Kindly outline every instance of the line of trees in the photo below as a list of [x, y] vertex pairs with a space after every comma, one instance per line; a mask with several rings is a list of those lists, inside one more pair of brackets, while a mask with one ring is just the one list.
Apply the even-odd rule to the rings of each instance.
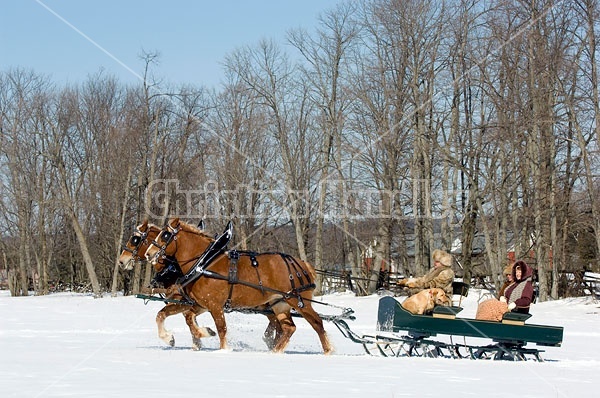
[[597, 0], [552, 1], [548, 0], [456, 0], [424, 2], [417, 0], [374, 0], [342, 3], [321, 15], [316, 31], [291, 30], [282, 44], [269, 39], [231, 52], [223, 62], [224, 81], [218, 90], [192, 85], [172, 87], [155, 79], [157, 54], [143, 53], [143, 82], [127, 86], [99, 71], [78, 85], [57, 86], [49, 78], [19, 67], [0, 71], [0, 268], [12, 270], [16, 278], [13, 294], [26, 294], [32, 282], [37, 293], [46, 294], [57, 282], [86, 285], [98, 296], [104, 291], [136, 290], [150, 279], [151, 269], [137, 267], [134, 275], [120, 274], [116, 260], [123, 241], [145, 217], [158, 224], [175, 215], [192, 221], [204, 218], [210, 231], [219, 232], [230, 218], [235, 223], [236, 243], [244, 249], [287, 251], [313, 263], [318, 270], [344, 265], [359, 274], [364, 247], [375, 240], [374, 264], [395, 264], [406, 273], [421, 274], [429, 267], [429, 254], [436, 246], [449, 250], [457, 237], [461, 242], [460, 262], [465, 279], [473, 274], [472, 252], [477, 235], [483, 237], [486, 271], [499, 278], [510, 247], [521, 258], [533, 252], [532, 262], [538, 273], [541, 300], [558, 297], [559, 271], [595, 267], [600, 244], [600, 202], [598, 192], [598, 157], [600, 102], [595, 35], [600, 9]]

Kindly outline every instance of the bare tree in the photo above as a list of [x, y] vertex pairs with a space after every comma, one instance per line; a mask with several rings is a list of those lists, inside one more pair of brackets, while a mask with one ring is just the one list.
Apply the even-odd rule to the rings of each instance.
[[[365, 9], [364, 27], [365, 47], [368, 51], [365, 59], [373, 65], [366, 63], [358, 70], [361, 74], [354, 78], [357, 88], [356, 95], [365, 104], [364, 108], [371, 114], [368, 128], [363, 119], [357, 122], [378, 135], [373, 143], [365, 147], [374, 150], [365, 159], [372, 163], [373, 176], [381, 193], [381, 216], [378, 222], [377, 239], [379, 243], [375, 258], [375, 269], [382, 264], [389, 264], [394, 215], [405, 213], [410, 214], [414, 225], [415, 263], [415, 274], [424, 273], [429, 265], [429, 253], [433, 240], [432, 200], [433, 152], [439, 126], [433, 111], [433, 101], [439, 46], [445, 14], [444, 10], [421, 2], [379, 1]], [[413, 193], [402, 199], [393, 193], [405, 191], [398, 189], [407, 169], [410, 173], [411, 181], [409, 187]], [[406, 243], [401, 241], [399, 245], [400, 259], [405, 257]], [[360, 89], [361, 84], [368, 90]]]
[[61, 92], [57, 109], [57, 113], [54, 117], [55, 124], [51, 127], [49, 132], [52, 136], [52, 146], [48, 148], [48, 154], [51, 160], [53, 169], [56, 174], [57, 188], [57, 195], [74, 231], [93, 292], [99, 298], [101, 292], [92, 256], [89, 250], [88, 238], [82, 222], [86, 209], [82, 207], [81, 198], [86, 188], [86, 179], [91, 171], [92, 156], [88, 156], [93, 149], [92, 144], [86, 135], [86, 131], [82, 129], [78, 117], [79, 105], [79, 93], [73, 89], [66, 88]]
[[[579, 68], [584, 76], [588, 76], [589, 82], [584, 83], [584, 86], [590, 90], [583, 90], [583, 93], [589, 93], [592, 109], [590, 109], [593, 115], [595, 140], [597, 144], [600, 143], [600, 86], [597, 62], [598, 62], [596, 53], [597, 49], [596, 36], [597, 20], [600, 13], [600, 5], [597, 0], [580, 0], [575, 2], [575, 6], [583, 21], [585, 35], [582, 38], [582, 42], [583, 54], [585, 61], [579, 64]], [[600, 202], [597, 197], [596, 190], [596, 182], [594, 178], [594, 166], [592, 162], [592, 155], [589, 150], [590, 139], [586, 139], [578, 123], [577, 128], [578, 143], [583, 156], [583, 162], [585, 170], [585, 176], [586, 184], [592, 217], [592, 227], [595, 233], [597, 252], [600, 253]], [[575, 118], [579, 113], [574, 108], [570, 115]]]
[[[0, 78], [1, 135], [0, 144], [0, 154], [5, 160], [7, 183], [3, 190], [11, 202], [5, 204], [4, 215], [16, 222], [19, 248], [18, 252], [19, 264], [19, 291], [14, 293], [27, 295], [30, 277], [37, 295], [48, 293], [48, 268], [52, 254], [48, 233], [51, 227], [48, 223], [48, 210], [51, 206], [51, 182], [48, 171], [48, 160], [44, 154], [47, 139], [44, 134], [46, 117], [51, 103], [51, 86], [47, 79], [32, 72], [16, 68]], [[34, 258], [36, 267], [32, 267]]]
[[12, 221], [16, 224], [19, 244], [18, 257], [19, 264], [18, 269], [19, 283], [11, 293], [18, 296], [28, 294], [29, 288], [29, 270], [31, 262], [31, 251], [30, 244], [33, 198], [34, 192], [30, 191], [32, 174], [31, 165], [27, 163], [33, 154], [35, 160], [35, 154], [25, 152], [21, 148], [28, 149], [26, 143], [30, 137], [27, 127], [29, 121], [32, 116], [32, 98], [41, 81], [31, 72], [23, 70], [14, 70], [2, 79], [1, 83], [2, 103], [1, 144], [0, 146], [7, 170], [8, 183], [4, 187], [4, 192], [10, 195], [12, 204], [5, 207], [5, 211], [11, 214]]
[[[309, 117], [312, 113], [306, 87], [294, 77], [294, 70], [288, 59], [272, 41], [261, 41], [258, 46], [239, 50], [227, 58], [226, 65], [229, 70], [239, 76], [241, 80], [252, 92], [257, 101], [266, 112], [269, 132], [277, 144], [279, 159], [277, 165], [278, 171], [273, 170], [269, 178], [273, 192], [282, 192], [286, 200], [279, 205], [284, 207], [294, 227], [298, 253], [300, 259], [307, 260], [308, 228], [310, 221], [311, 201], [310, 184], [314, 171], [315, 151], [313, 145], [315, 133]], [[283, 173], [283, 184], [276, 180], [279, 173]], [[275, 200], [281, 200], [275, 196], [271, 197]]]
[[[354, 7], [350, 4], [344, 4], [320, 17], [320, 24], [313, 38], [304, 30], [296, 30], [289, 33], [288, 39], [293, 46], [300, 51], [307, 65], [301, 67], [303, 78], [310, 83], [310, 97], [321, 116], [316, 119], [322, 134], [322, 140], [318, 163], [319, 174], [315, 240], [315, 252], [314, 265], [317, 270], [323, 269], [323, 228], [326, 211], [326, 202], [331, 175], [334, 168], [333, 162], [341, 148], [341, 138], [346, 111], [349, 103], [348, 98], [344, 97], [342, 84], [343, 72], [347, 49], [352, 43], [357, 34], [357, 26], [350, 20]], [[343, 229], [346, 241], [349, 234], [347, 218], [343, 218]], [[323, 274], [319, 274], [317, 285], [321, 287]]]
[[236, 75], [231, 75], [229, 81], [220, 95], [216, 96], [214, 110], [209, 117], [208, 124], [209, 131], [202, 146], [209, 165], [208, 178], [217, 182], [222, 193], [220, 198], [224, 211], [223, 216], [230, 217], [236, 228], [236, 238], [242, 250], [247, 250], [251, 242], [258, 243], [258, 237], [269, 221], [265, 215], [270, 213], [266, 186], [270, 186], [272, 177], [271, 172], [276, 156], [269, 144], [273, 139], [267, 135], [266, 116], [255, 98], [255, 94], [242, 83]]

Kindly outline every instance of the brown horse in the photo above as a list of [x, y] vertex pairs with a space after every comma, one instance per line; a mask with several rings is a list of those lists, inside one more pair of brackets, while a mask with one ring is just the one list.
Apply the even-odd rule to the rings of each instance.
[[[156, 321], [159, 338], [172, 347], [176, 344], [173, 334], [165, 328], [165, 319], [182, 312], [192, 336], [192, 349], [199, 350], [201, 346], [201, 338], [214, 336], [215, 332], [211, 329], [207, 327], [199, 327], [196, 321], [197, 316], [207, 311], [206, 309], [196, 304], [192, 305], [172, 303], [169, 303], [156, 314]], [[161, 228], [145, 220], [144, 223], [138, 226], [126, 244], [118, 260], [122, 270], [132, 270], [135, 262], [141, 261], [145, 261], [144, 255], [151, 241], [155, 239]], [[265, 311], [265, 316], [269, 319], [269, 323], [264, 333], [263, 339], [269, 349], [273, 349], [277, 341], [280, 337], [282, 333], [282, 329], [275, 315], [268, 312], [268, 306], [264, 306], [256, 309], [260, 311]], [[183, 296], [179, 293], [177, 289], [168, 289], [167, 298], [175, 300], [182, 300]], [[172, 288], [169, 284], [166, 288]]]
[[[220, 349], [227, 349], [226, 333], [227, 329], [224, 313], [225, 306], [235, 309], [253, 308], [271, 303], [270, 307], [273, 311], [282, 329], [282, 333], [272, 350], [279, 353], [284, 350], [296, 328], [291, 315], [292, 308], [304, 317], [318, 334], [324, 353], [329, 354], [332, 349], [320, 316], [312, 307], [312, 295], [314, 288], [314, 269], [309, 264], [282, 253], [264, 253], [238, 252], [239, 257], [235, 263], [228, 258], [229, 253], [220, 254], [202, 270], [201, 276], [184, 287], [187, 295], [200, 305], [208, 310], [212, 316], [220, 339]], [[146, 258], [153, 263], [156, 271], [160, 271], [165, 267], [164, 260], [169, 256], [175, 257], [184, 274], [197, 267], [196, 261], [214, 240], [201, 231], [175, 218], [170, 220], [146, 251]]]
[[[215, 332], [211, 329], [206, 327], [199, 327], [196, 321], [196, 317], [207, 310], [199, 305], [191, 305], [173, 303], [169, 303], [156, 314], [156, 321], [159, 338], [172, 347], [176, 344], [173, 334], [165, 328], [165, 320], [168, 317], [182, 312], [192, 336], [192, 349], [199, 350], [201, 346], [201, 338], [214, 336]], [[126, 270], [131, 270], [136, 262], [145, 260], [142, 256], [144, 255], [151, 241], [155, 239], [161, 229], [157, 226], [153, 224], [149, 224], [147, 220], [144, 223], [138, 226], [126, 244], [121, 254], [118, 259], [121, 269]], [[180, 301], [183, 297], [177, 292], [168, 294], [168, 298]]]

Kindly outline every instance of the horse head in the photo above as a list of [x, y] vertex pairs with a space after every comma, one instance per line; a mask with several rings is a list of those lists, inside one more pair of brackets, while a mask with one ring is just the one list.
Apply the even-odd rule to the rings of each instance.
[[179, 218], [175, 218], [166, 223], [166, 224], [157, 235], [150, 243], [144, 255], [147, 261], [152, 263], [156, 271], [161, 271], [157, 266], [161, 257], [163, 258], [167, 256], [166, 251], [171, 242], [177, 240], [177, 234], [179, 231]]
[[193, 263], [212, 241], [210, 237], [197, 228], [179, 220], [179, 218], [172, 218], [158, 234], [155, 239], [151, 241], [148, 248], [145, 253], [145, 258], [153, 264], [155, 271], [159, 272], [169, 264], [169, 261], [177, 261], [181, 266], [183, 270], [190, 267]]
[[154, 239], [160, 230], [158, 227], [153, 224], [149, 224], [146, 219], [143, 223], [136, 227], [133, 233], [124, 246], [121, 254], [118, 259], [120, 268], [123, 270], [129, 270], [133, 269], [135, 262], [144, 261], [145, 259], [143, 256], [147, 249], [150, 241]]

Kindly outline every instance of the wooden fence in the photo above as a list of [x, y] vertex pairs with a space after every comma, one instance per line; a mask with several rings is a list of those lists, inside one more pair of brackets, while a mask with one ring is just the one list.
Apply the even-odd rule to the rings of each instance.
[[[574, 297], [591, 296], [595, 299], [600, 298], [600, 274], [582, 270], [574, 272], [561, 272], [559, 279], [559, 297]], [[354, 276], [348, 271], [331, 271], [317, 270], [323, 277], [322, 291], [324, 294], [347, 291], [351, 291], [359, 295], [364, 295], [368, 294], [368, 288], [370, 280], [366, 275]], [[396, 282], [406, 276], [398, 273], [380, 272], [377, 284], [377, 290], [383, 289], [396, 293], [400, 291]], [[488, 277], [475, 277], [469, 282], [472, 287], [487, 289], [493, 291], [495, 289], [493, 281]]]

